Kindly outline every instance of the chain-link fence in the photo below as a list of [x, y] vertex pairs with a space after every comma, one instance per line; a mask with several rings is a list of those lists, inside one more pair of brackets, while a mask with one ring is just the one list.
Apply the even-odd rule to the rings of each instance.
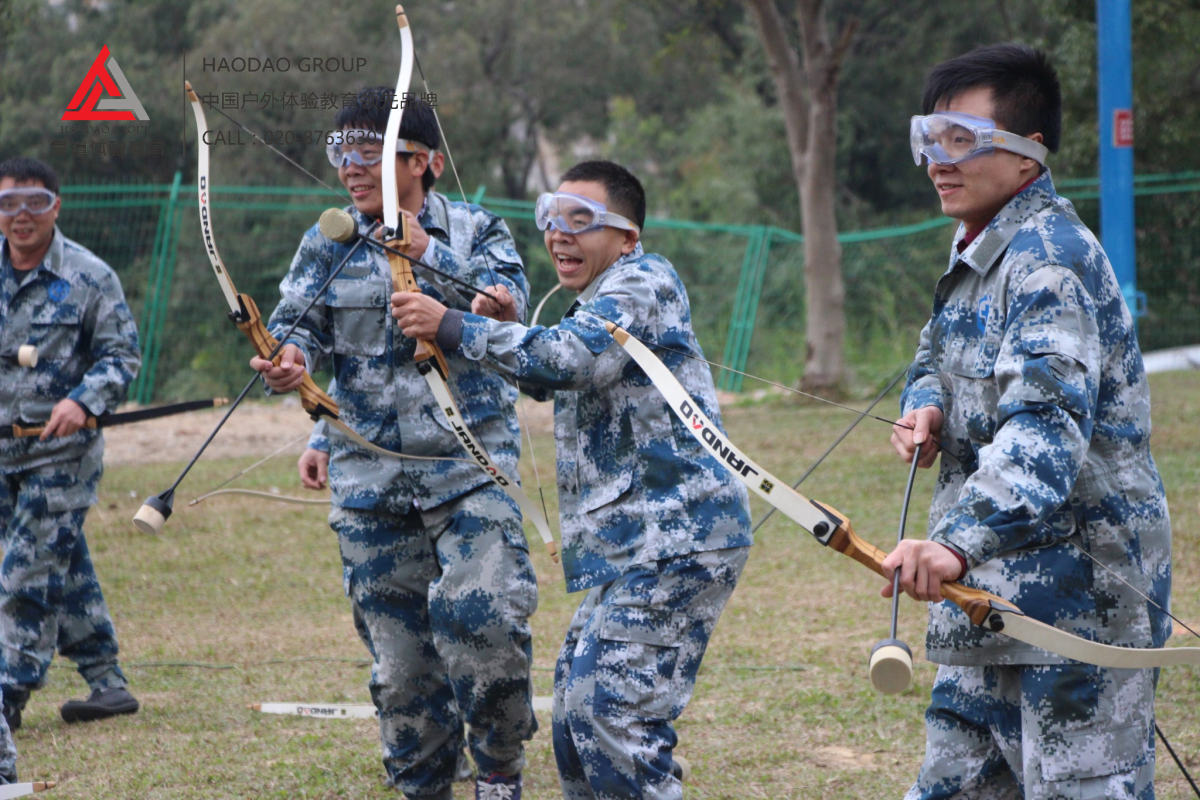
[[[217, 287], [200, 237], [194, 187], [177, 179], [173, 184], [66, 186], [59, 224], [66, 235], [94, 251], [117, 270], [139, 324], [145, 361], [130, 398], [143, 403], [203, 395], [235, 394], [253, 375], [247, 365], [250, 346], [226, 318], [229, 309]], [[803, 367], [804, 341], [803, 238], [792, 232], [764, 226], [720, 225], [673, 220], [649, 220], [643, 240], [648, 250], [663, 254], [677, 267], [689, 291], [696, 330], [710, 360], [785, 384], [797, 380]], [[929, 310], [933, 285], [944, 268], [952, 221], [937, 218], [912, 226], [844, 233], [840, 236], [846, 290], [847, 360], [860, 384], [875, 385], [908, 361]], [[1138, 287], [1146, 299], [1138, 330], [1145, 350], [1200, 342], [1200, 225], [1200, 172], [1165, 176], [1144, 176], [1136, 180]], [[228, 187], [213, 192], [213, 230], [218, 247], [238, 290], [255, 297], [266, 317], [278, 299], [277, 287], [302, 234], [335, 199], [331, 195], [283, 187]], [[526, 261], [534, 303], [555, 285], [554, 270], [533, 222], [530, 202], [485, 197], [482, 189], [472, 198], [505, 218]], [[1059, 189], [1074, 200], [1086, 223], [1098, 227], [1098, 198], [1094, 181], [1063, 181]], [[732, 390], [748, 389], [738, 371], [714, 370], [720, 387]], [[556, 295], [543, 311], [541, 321], [556, 320], [572, 299]]]

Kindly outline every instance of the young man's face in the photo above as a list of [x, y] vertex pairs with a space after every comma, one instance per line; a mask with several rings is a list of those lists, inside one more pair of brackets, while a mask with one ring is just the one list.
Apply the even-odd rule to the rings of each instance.
[[[359, 211], [370, 218], [381, 219], [383, 214], [382, 173], [383, 160], [367, 167], [353, 162], [338, 168], [339, 179], [350, 193], [352, 202]], [[421, 177], [428, 163], [428, 153], [414, 153], [406, 159], [396, 154], [396, 177], [400, 208], [408, 207], [415, 196], [423, 200]]]
[[[964, 223], [969, 232], [977, 231], [986, 225], [1026, 182], [1038, 174], [1039, 166], [1036, 161], [1008, 151], [996, 149], [988, 153], [951, 165], [927, 164], [927, 172], [940, 198], [943, 213]], [[1004, 128], [1003, 122], [995, 119], [991, 87], [975, 87], [938, 102], [934, 110], [961, 112], [995, 120], [998, 128]], [[1028, 138], [1040, 142], [1043, 134], [1034, 132]]]
[[[555, 266], [560, 285], [576, 292], [582, 292], [595, 278], [623, 255], [633, 251], [638, 239], [636, 232], [606, 226], [576, 234], [565, 233], [552, 226], [544, 230], [544, 242]], [[606, 188], [601, 183], [590, 181], [569, 181], [561, 184], [556, 191], [579, 195], [598, 202], [611, 210]]]
[[[7, 239], [11, 254], [19, 256], [22, 261], [28, 258], [40, 258], [48, 248], [54, 233], [54, 229], [61, 205], [61, 198], [55, 197], [49, 209], [39, 214], [34, 214], [28, 209], [23, 209], [15, 216], [0, 215], [0, 231]], [[10, 176], [0, 178], [0, 192], [20, 188], [45, 188], [40, 180], [18, 180]]]

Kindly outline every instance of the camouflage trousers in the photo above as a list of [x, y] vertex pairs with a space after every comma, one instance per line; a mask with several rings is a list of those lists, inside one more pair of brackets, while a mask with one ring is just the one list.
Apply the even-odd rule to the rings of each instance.
[[692, 695], [698, 670], [712, 632], [746, 562], [749, 547], [703, 552], [634, 566], [616, 580], [590, 590], [573, 617], [556, 664], [553, 719], [553, 745], [565, 800], [637, 800], [679, 800], [683, 786], [671, 773], [672, 752], [677, 740], [672, 723], [682, 712]]
[[1157, 670], [1112, 670], [1086, 664], [960, 667], [940, 665], [926, 716], [927, 741], [926, 754], [917, 782], [906, 795], [906, 800], [945, 798], [1048, 800], [1052, 798], [1130, 798], [1153, 800], [1154, 752], [1153, 707]]
[[16, 767], [17, 753], [14, 741], [6, 719], [0, 714], [0, 785], [7, 783], [13, 783], [17, 781], [17, 774]]
[[517, 508], [498, 487], [489, 484], [429, 511], [412, 510], [403, 516], [335, 507], [329, 521], [337, 533], [356, 629], [374, 659], [369, 689], [379, 713], [383, 760], [390, 782], [411, 798], [450, 800], [466, 724], [468, 746], [480, 774], [520, 772], [524, 764], [524, 744], [538, 727], [532, 709], [532, 637], [528, 619], [537, 606], [537, 586]]
[[6, 520], [2, 544], [5, 553], [0, 568], [0, 684], [8, 690], [28, 691], [43, 687], [55, 649], [75, 663], [80, 674], [94, 690], [125, 686], [127, 682], [117, 663], [118, 643], [82, 529], [101, 472], [98, 455], [76, 464], [59, 464], [23, 472], [0, 475], [0, 519]]

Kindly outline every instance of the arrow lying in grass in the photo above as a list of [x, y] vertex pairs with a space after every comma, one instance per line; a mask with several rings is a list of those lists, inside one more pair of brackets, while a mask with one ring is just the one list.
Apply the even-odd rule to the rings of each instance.
[[[373, 719], [378, 717], [378, 713], [373, 704], [327, 704], [303, 703], [263, 702], [251, 704], [247, 706], [252, 710], [264, 713], [283, 715], [294, 715], [330, 719]], [[538, 711], [549, 711], [552, 707], [552, 698], [548, 696], [535, 696], [532, 702], [533, 710]]]
[[253, 710], [271, 714], [294, 715], [331, 719], [344, 718], [355, 718], [370, 719], [378, 717], [378, 713], [373, 704], [316, 704], [267, 702], [251, 704], [249, 708]]
[[56, 785], [56, 781], [36, 781], [34, 782], [29, 782], [0, 785], [0, 800], [23, 797], [35, 793], [54, 788]]

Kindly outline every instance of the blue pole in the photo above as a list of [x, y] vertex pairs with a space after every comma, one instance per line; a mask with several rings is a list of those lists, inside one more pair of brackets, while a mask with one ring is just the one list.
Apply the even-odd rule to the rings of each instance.
[[1097, 0], [1097, 29], [1100, 189], [1100, 217], [1101, 241], [1112, 264], [1127, 304], [1135, 318], [1139, 313], [1139, 294], [1137, 290], [1134, 227], [1132, 75], [1130, 0]]

